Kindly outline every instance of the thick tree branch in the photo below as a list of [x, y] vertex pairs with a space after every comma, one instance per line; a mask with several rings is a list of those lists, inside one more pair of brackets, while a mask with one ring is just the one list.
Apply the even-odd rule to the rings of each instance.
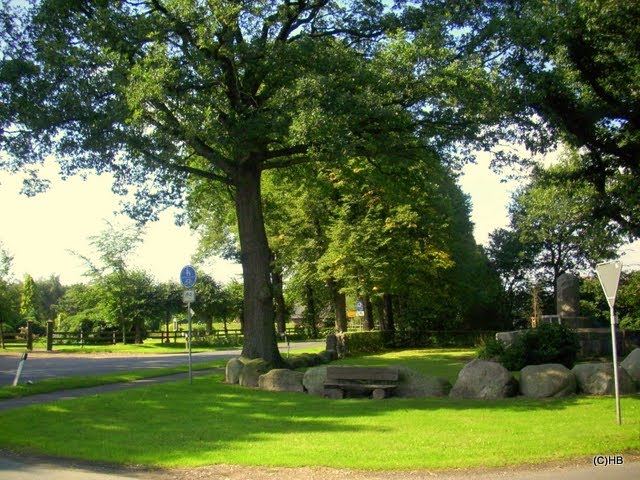
[[[170, 162], [148, 149], [142, 148], [138, 149], [144, 154], [146, 158], [159, 165], [167, 169], [211, 180], [218, 181], [228, 185], [232, 185], [232, 181], [228, 177], [209, 171], [189, 166], [186, 163], [180, 163]], [[182, 159], [185, 162], [189, 157]]]
[[161, 102], [154, 102], [153, 106], [163, 113], [169, 125], [157, 121], [157, 119], [149, 119], [157, 128], [161, 128], [186, 142], [197, 154], [206, 159], [226, 174], [230, 176], [232, 172], [232, 163], [217, 152], [204, 141], [196, 135], [187, 131], [167, 106]]

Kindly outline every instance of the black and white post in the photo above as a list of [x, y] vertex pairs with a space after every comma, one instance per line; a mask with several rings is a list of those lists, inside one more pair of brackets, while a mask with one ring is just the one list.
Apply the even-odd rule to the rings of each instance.
[[195, 292], [193, 289], [197, 279], [196, 271], [192, 266], [188, 265], [181, 270], [180, 277], [181, 283], [185, 289], [183, 292], [183, 301], [186, 305], [187, 310], [188, 328], [186, 341], [188, 350], [188, 367], [189, 383], [192, 384], [192, 350], [191, 346], [192, 334], [192, 316], [191, 303], [195, 302]]
[[617, 322], [614, 308], [622, 265], [622, 261], [613, 261], [609, 262], [601, 263], [596, 266], [597, 273], [606, 298], [610, 308], [611, 333], [612, 337], [612, 352], [616, 406], [617, 423], [621, 426], [621, 410], [620, 405], [619, 382], [617, 359], [617, 345], [616, 326]]

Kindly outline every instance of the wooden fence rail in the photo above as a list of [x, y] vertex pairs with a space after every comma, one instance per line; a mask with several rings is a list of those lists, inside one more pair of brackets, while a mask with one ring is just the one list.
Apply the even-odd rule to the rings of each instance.
[[[57, 345], [112, 345], [122, 342], [122, 332], [114, 331], [103, 332], [67, 331], [54, 331], [53, 322], [48, 322], [46, 332], [46, 349], [50, 351]], [[229, 328], [225, 331], [217, 330], [207, 333], [196, 331], [191, 332], [194, 343], [201, 342], [214, 343], [221, 339], [226, 339], [231, 344], [240, 344], [243, 337], [241, 329], [237, 328]], [[29, 324], [23, 332], [11, 332], [3, 333], [0, 337], [2, 344], [0, 348], [5, 348], [9, 346], [16, 348], [20, 347], [32, 350], [34, 341], [40, 337], [34, 336]], [[145, 339], [156, 339], [165, 344], [186, 342], [186, 331], [180, 330], [145, 331]], [[125, 338], [127, 343], [135, 343], [135, 333], [128, 332]], [[287, 327], [287, 336], [296, 333], [294, 327]]]
[[[54, 346], [73, 345], [114, 345], [122, 342], [122, 332], [115, 331], [103, 332], [90, 332], [76, 331], [72, 332], [54, 331], [53, 322], [48, 322], [46, 333], [46, 350], [51, 351]], [[437, 346], [457, 345], [462, 343], [471, 345], [475, 343], [479, 337], [488, 336], [493, 336], [496, 332], [480, 331], [428, 331], [426, 340]], [[192, 331], [192, 340], [194, 344], [223, 345], [241, 345], [243, 337], [241, 329], [237, 328], [229, 328], [225, 331], [217, 330], [207, 333], [196, 331]], [[34, 339], [39, 339], [32, 332], [31, 326], [28, 321], [27, 327], [20, 332], [2, 332], [0, 338], [3, 349], [7, 347], [33, 349]], [[144, 339], [157, 339], [160, 343], [167, 344], [186, 343], [186, 330], [145, 331]], [[292, 326], [286, 329], [287, 338], [294, 338], [300, 333], [299, 328]], [[133, 331], [126, 334], [126, 343], [135, 343], [135, 335]]]

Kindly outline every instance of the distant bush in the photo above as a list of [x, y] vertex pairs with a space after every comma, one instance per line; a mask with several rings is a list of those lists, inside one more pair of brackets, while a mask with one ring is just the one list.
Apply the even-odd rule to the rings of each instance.
[[635, 314], [637, 315], [632, 315], [626, 316], [620, 321], [619, 326], [621, 330], [640, 330], [640, 314]]
[[344, 333], [346, 352], [347, 355], [355, 355], [373, 353], [384, 351], [387, 347], [387, 339], [388, 335], [384, 332], [377, 330], [373, 331], [351, 332]]
[[487, 339], [482, 339], [479, 345], [477, 352], [478, 358], [485, 360], [501, 361], [502, 355], [503, 357], [505, 350], [505, 344], [499, 341], [494, 338], [489, 338]]
[[545, 324], [529, 330], [517, 337], [511, 346], [505, 347], [502, 343], [495, 340], [491, 340], [484, 343], [478, 352], [479, 358], [497, 360], [511, 371], [520, 370], [528, 365], [536, 365], [550, 363], [559, 363], [564, 365], [568, 368], [572, 368], [575, 363], [579, 349], [578, 339], [576, 333], [563, 325], [551, 324]]

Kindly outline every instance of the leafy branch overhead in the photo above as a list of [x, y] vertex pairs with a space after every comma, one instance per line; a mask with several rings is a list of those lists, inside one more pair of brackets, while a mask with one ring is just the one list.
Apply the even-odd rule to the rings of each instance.
[[[473, 86], [488, 89], [478, 60], [454, 61], [454, 52], [447, 50], [447, 36], [443, 26], [434, 21], [431, 33], [409, 33], [424, 26], [430, 7], [397, 13], [380, 2], [333, 2], [328, 0], [291, 2], [213, 2], [171, 1], [73, 2], [52, 0], [41, 2], [33, 12], [13, 22], [14, 10], [7, 6], [2, 14], [6, 25], [0, 81], [2, 88], [2, 149], [10, 153], [14, 168], [37, 161], [52, 151], [61, 159], [65, 175], [87, 168], [113, 171], [122, 185], [145, 183], [151, 168], [156, 186], [174, 185], [188, 174], [234, 184], [238, 169], [249, 163], [260, 169], [278, 168], [319, 159], [338, 160], [348, 155], [379, 150], [394, 147], [401, 149], [407, 134], [413, 135], [419, 127], [426, 141], [450, 137], [463, 116], [462, 112], [446, 119], [445, 114], [464, 109], [464, 91], [457, 100], [442, 82], [475, 78]], [[171, 196], [166, 202], [179, 199], [179, 190], [165, 188]]]

